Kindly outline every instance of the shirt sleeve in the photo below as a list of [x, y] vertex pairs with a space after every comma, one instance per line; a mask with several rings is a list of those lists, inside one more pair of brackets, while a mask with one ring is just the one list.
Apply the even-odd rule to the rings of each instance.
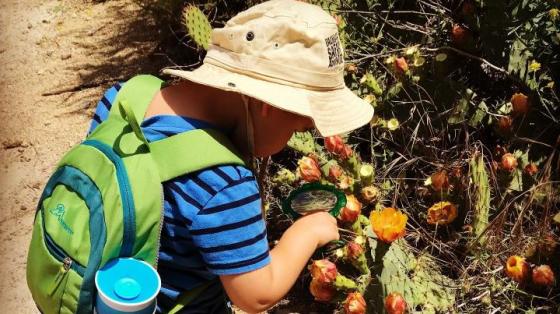
[[117, 83], [107, 90], [97, 104], [97, 105], [88, 133], [88, 135], [92, 133], [98, 125], [108, 118], [109, 112], [111, 108], [113, 102], [118, 92], [121, 88], [122, 84], [121, 83]]
[[252, 271], [263, 267], [270, 263], [269, 250], [265, 223], [261, 211], [261, 201], [257, 184], [253, 175], [232, 180], [209, 199], [200, 211], [193, 217], [190, 233], [209, 271], [217, 275], [226, 275], [237, 274]]

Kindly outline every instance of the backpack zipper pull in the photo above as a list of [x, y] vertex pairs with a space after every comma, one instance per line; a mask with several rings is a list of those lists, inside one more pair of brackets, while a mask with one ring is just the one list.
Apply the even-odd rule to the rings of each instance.
[[59, 270], [59, 271], [54, 279], [51, 287], [50, 290], [49, 296], [52, 296], [67, 276], [66, 275], [70, 269], [73, 262], [73, 260], [69, 257], [65, 257], [62, 262], [62, 264]]
[[69, 257], [65, 257], [63, 261], [63, 267], [65, 272], [67, 272], [71, 267], [73, 262], [71, 258]]

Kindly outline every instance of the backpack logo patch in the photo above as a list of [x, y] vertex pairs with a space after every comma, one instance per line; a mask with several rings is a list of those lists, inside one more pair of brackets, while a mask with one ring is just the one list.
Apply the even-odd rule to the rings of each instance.
[[63, 204], [58, 204], [56, 207], [49, 210], [49, 213], [56, 217], [59, 223], [62, 227], [64, 231], [70, 235], [73, 235], [73, 231], [66, 223], [63, 218], [65, 213], [65, 208]]
[[338, 36], [336, 33], [325, 39], [329, 58], [329, 68], [343, 63], [343, 55], [342, 50]]

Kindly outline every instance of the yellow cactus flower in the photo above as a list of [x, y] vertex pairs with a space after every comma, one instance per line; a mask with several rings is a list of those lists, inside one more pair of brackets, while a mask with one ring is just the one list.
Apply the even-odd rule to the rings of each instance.
[[535, 72], [541, 69], [541, 64], [535, 60], [532, 60], [529, 66], [530, 73], [531, 72]]
[[387, 121], [387, 129], [391, 130], [389, 131], [394, 131], [399, 128], [400, 123], [399, 123], [398, 119], [394, 118], [393, 118]]
[[379, 240], [388, 243], [392, 242], [403, 236], [404, 236], [407, 219], [408, 217], [400, 211], [394, 208], [386, 208], [381, 211], [372, 211], [370, 215], [370, 219], [372, 228]]
[[552, 21], [556, 21], [560, 15], [560, 10], [557, 8], [553, 8], [549, 10], [549, 16]]
[[455, 205], [446, 201], [438, 202], [428, 209], [427, 222], [434, 225], [437, 224], [441, 225], [445, 225], [450, 223], [454, 221], [457, 216], [457, 209]]

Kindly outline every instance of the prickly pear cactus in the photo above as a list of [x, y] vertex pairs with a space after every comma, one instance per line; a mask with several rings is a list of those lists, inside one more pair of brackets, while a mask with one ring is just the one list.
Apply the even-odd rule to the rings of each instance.
[[332, 12], [337, 11], [340, 5], [340, 1], [338, 0], [311, 0], [310, 3], [320, 6], [325, 10], [329, 12]]
[[200, 9], [193, 5], [189, 5], [184, 9], [183, 14], [183, 21], [189, 35], [198, 46], [206, 50], [207, 50], [210, 42], [212, 28], [206, 16]]
[[287, 144], [291, 148], [305, 155], [313, 154], [317, 152], [316, 145], [313, 137], [310, 132], [296, 132], [291, 138]]
[[410, 250], [405, 241], [401, 239], [393, 242], [390, 246], [376, 240], [376, 236], [368, 226], [366, 231], [372, 248], [373, 267], [372, 272], [373, 279], [365, 295], [366, 302], [375, 306], [368, 307], [375, 313], [382, 313], [384, 298], [392, 292], [398, 292], [405, 298], [408, 305], [409, 313], [443, 313], [450, 312], [455, 301], [455, 296], [453, 288], [455, 284], [452, 280], [442, 274], [433, 258], [427, 254], [416, 257]]

